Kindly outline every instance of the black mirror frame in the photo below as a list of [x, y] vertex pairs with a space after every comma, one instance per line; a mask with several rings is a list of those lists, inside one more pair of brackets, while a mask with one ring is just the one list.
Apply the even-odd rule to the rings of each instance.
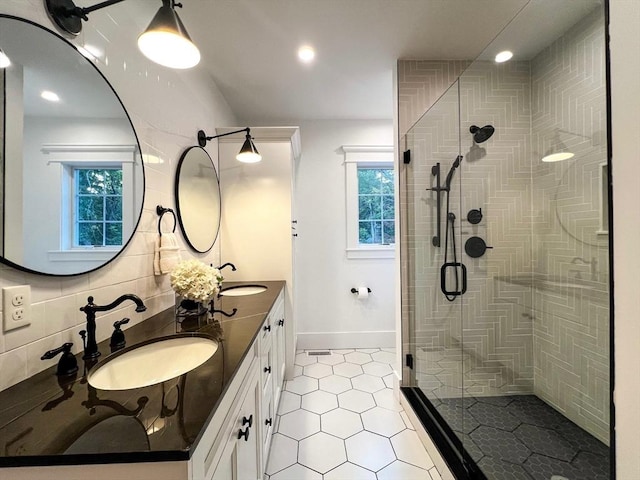
[[183, 222], [179, 197], [180, 181], [180, 175], [184, 160], [190, 151], [194, 149], [202, 150], [210, 161], [216, 176], [216, 180], [220, 189], [220, 178], [216, 167], [211, 157], [205, 149], [199, 146], [194, 146], [186, 148], [180, 158], [177, 166], [174, 184], [174, 193], [176, 208], [176, 214], [180, 228], [189, 247], [197, 253], [207, 253], [212, 249], [219, 235], [222, 211], [221, 209], [222, 203], [221, 194], [218, 209], [218, 219], [215, 234], [210, 246], [204, 250], [202, 250], [193, 245], [188, 233]]
[[[12, 15], [0, 13], [0, 19], [9, 19], [18, 21], [38, 28], [54, 36], [65, 43], [71, 48], [80, 56], [86, 60], [87, 64], [94, 68], [97, 73], [104, 81], [106, 85], [112, 92], [115, 98], [120, 105], [128, 121], [135, 139], [140, 158], [142, 169], [142, 198], [140, 212], [130, 235], [126, 242], [124, 242], [119, 251], [111, 258], [99, 266], [88, 270], [72, 273], [53, 273], [37, 271], [15, 263], [9, 260], [4, 257], [4, 247], [0, 252], [0, 263], [7, 265], [23, 272], [52, 277], [73, 277], [90, 273], [99, 270], [114, 261], [127, 247], [131, 242], [139, 226], [144, 208], [144, 201], [146, 190], [146, 177], [139, 138], [130, 116], [121, 99], [112, 85], [101, 71], [87, 58], [80, 53], [75, 45], [54, 31], [49, 29], [42, 25], [30, 20]], [[6, 120], [2, 125], [6, 131]], [[3, 228], [3, 235], [6, 235], [6, 229]], [[6, 244], [3, 237], [2, 245]], [[4, 167], [2, 182], [4, 182]], [[4, 215], [0, 221], [4, 221]], [[5, 132], [3, 132], [3, 139], [5, 136]]]

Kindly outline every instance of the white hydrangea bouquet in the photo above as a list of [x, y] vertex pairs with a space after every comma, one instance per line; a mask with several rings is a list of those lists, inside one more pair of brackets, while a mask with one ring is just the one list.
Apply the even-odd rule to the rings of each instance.
[[171, 285], [176, 294], [188, 300], [200, 303], [206, 303], [213, 299], [219, 292], [223, 278], [219, 270], [213, 267], [209, 266], [198, 260], [191, 259], [180, 262], [172, 271], [170, 275]]

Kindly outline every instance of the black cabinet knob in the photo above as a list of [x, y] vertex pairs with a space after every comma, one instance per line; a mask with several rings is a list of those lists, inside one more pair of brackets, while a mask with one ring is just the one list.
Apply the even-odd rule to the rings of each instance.
[[249, 418], [245, 417], [243, 417], [242, 424], [243, 426], [247, 424], [248, 424], [248, 428], [251, 428], [252, 426], [253, 419], [253, 415], [249, 415], [251, 416]]
[[270, 418], [265, 420], [265, 425], [270, 426], [272, 425], [272, 418]]
[[269, 325], [265, 325], [263, 328], [264, 331], [271, 331], [271, 326]]
[[280, 326], [283, 326], [284, 324], [284, 319], [280, 319], [278, 322], [279, 327]]
[[264, 367], [264, 372], [271, 373], [271, 368], [269, 365], [268, 367]]
[[244, 437], [244, 441], [248, 441], [249, 437], [249, 427], [248, 427], [244, 430], [240, 429], [238, 432], [237, 438], [240, 439]]

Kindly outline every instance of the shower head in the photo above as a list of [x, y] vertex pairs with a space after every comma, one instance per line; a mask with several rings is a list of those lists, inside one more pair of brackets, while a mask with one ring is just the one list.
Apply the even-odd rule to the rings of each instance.
[[473, 138], [475, 143], [482, 143], [489, 139], [493, 134], [495, 130], [492, 125], [486, 125], [480, 128], [473, 124], [469, 129], [470, 133], [473, 134]]

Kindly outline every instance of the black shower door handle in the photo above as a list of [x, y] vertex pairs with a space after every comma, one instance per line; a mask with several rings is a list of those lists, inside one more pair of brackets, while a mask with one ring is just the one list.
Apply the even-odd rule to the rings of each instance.
[[[459, 262], [449, 262], [442, 265], [440, 274], [441, 284], [441, 291], [446, 295], [453, 296], [457, 296], [461, 295], [465, 293], [467, 289], [467, 271], [465, 265]], [[462, 276], [461, 283], [461, 290], [448, 291], [446, 285], [446, 274], [448, 268], [454, 268], [457, 272], [458, 267], [461, 267]]]

